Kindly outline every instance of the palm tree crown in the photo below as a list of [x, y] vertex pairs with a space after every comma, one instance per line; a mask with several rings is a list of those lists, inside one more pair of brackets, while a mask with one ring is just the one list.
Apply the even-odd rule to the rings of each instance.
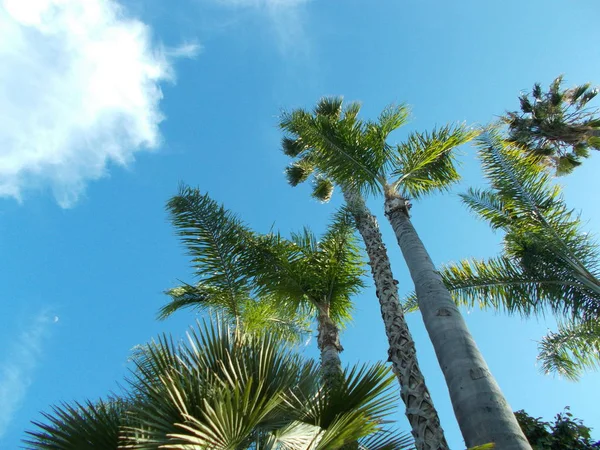
[[350, 103], [344, 107], [342, 97], [321, 99], [312, 113], [303, 109], [296, 109], [281, 116], [280, 127], [290, 135], [282, 139], [283, 152], [296, 160], [285, 170], [290, 185], [296, 185], [307, 180], [314, 173], [313, 196], [323, 202], [330, 199], [334, 184], [351, 187], [363, 193], [374, 193], [397, 192], [405, 198], [420, 198], [436, 190], [445, 190], [460, 178], [455, 166], [453, 149], [473, 138], [477, 133], [461, 125], [441, 127], [428, 133], [411, 133], [403, 143], [393, 146], [387, 142], [389, 134], [407, 122], [410, 110], [404, 105], [393, 105], [385, 109], [375, 121], [364, 121], [357, 118], [361, 108], [358, 103]]
[[182, 186], [178, 195], [172, 198], [167, 205], [171, 220], [188, 252], [198, 281], [193, 284], [185, 283], [166, 292], [172, 299], [159, 311], [159, 318], [163, 319], [183, 308], [190, 308], [215, 311], [251, 332], [274, 333], [289, 341], [298, 341], [308, 329], [308, 320], [306, 316], [301, 316], [289, 309], [282, 309], [267, 295], [257, 296], [251, 273], [251, 246], [258, 236], [234, 214], [215, 201], [207, 194], [202, 194], [198, 189]]
[[582, 163], [582, 158], [588, 158], [590, 149], [600, 150], [600, 119], [596, 117], [597, 111], [588, 108], [588, 104], [599, 92], [588, 83], [569, 89], [562, 89], [563, 76], [558, 76], [550, 86], [548, 92], [543, 92], [540, 84], [536, 83], [530, 95], [523, 93], [519, 99], [521, 111], [508, 112], [501, 120], [508, 125], [508, 139], [523, 146], [525, 150], [543, 156], [542, 162], [555, 168], [558, 175], [567, 174]]

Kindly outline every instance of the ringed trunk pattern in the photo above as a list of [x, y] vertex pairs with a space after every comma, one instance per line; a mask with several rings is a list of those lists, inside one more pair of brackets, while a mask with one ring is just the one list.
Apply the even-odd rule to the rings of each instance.
[[318, 317], [318, 346], [320, 351], [321, 367], [326, 385], [330, 388], [334, 388], [340, 383], [343, 376], [343, 371], [341, 361], [339, 354], [343, 351], [339, 338], [339, 328], [331, 319], [329, 315], [329, 308], [324, 306], [320, 306]]
[[380, 232], [376, 217], [369, 211], [361, 195], [346, 188], [344, 195], [346, 202], [350, 207], [360, 233], [363, 238], [369, 259], [389, 346], [388, 353], [392, 367], [401, 387], [400, 395], [406, 406], [405, 413], [411, 425], [416, 448], [420, 450], [449, 450], [440, 421], [417, 361], [415, 345], [407, 325], [399, 300], [397, 284], [393, 277], [387, 251]]
[[407, 202], [397, 194], [386, 191], [385, 212], [392, 226], [414, 282], [419, 305], [424, 323], [434, 347], [438, 360], [445, 377], [455, 414], [467, 447], [472, 447], [494, 442], [498, 450], [531, 450], [531, 447], [522, 432], [511, 409], [492, 375], [449, 292], [444, 285], [441, 277], [435, 268], [422, 242], [418, 236], [408, 216]]

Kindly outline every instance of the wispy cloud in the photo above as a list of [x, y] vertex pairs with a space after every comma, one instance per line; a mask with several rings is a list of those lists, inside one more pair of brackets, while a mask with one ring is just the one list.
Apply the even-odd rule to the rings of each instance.
[[23, 192], [33, 188], [51, 187], [60, 205], [70, 207], [83, 191], [87, 182], [105, 175], [109, 163], [124, 165], [132, 161], [136, 152], [156, 148], [160, 142], [159, 124], [163, 118], [158, 105], [162, 97], [160, 82], [173, 80], [172, 57], [193, 56], [199, 48], [194, 43], [170, 50], [152, 43], [150, 28], [139, 20], [127, 17], [125, 9], [112, 0], [0, 0], [0, 196], [21, 199]]
[[57, 317], [49, 315], [47, 311], [43, 311], [34, 318], [29, 327], [18, 336], [13, 343], [6, 348], [5, 360], [0, 361], [0, 438], [4, 435], [15, 413], [20, 406], [32, 381], [32, 377], [40, 357], [43, 345], [52, 324], [58, 321]]
[[290, 54], [295, 57], [301, 54], [308, 56], [310, 47], [305, 29], [306, 16], [306, 12], [303, 6], [313, 0], [207, 0], [222, 6], [235, 9], [253, 9], [259, 11], [268, 19], [277, 38], [276, 43], [282, 53], [286, 54]]

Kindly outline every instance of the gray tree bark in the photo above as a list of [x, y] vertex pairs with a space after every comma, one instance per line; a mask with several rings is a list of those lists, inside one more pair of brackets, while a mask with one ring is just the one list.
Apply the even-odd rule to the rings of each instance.
[[385, 213], [392, 226], [414, 282], [420, 310], [446, 381], [455, 414], [467, 447], [472, 447], [494, 442], [497, 450], [532, 450], [515, 417], [468, 330], [465, 322], [410, 221], [406, 202], [399, 195], [386, 192]]
[[325, 306], [319, 307], [318, 322], [318, 337], [317, 341], [320, 352], [321, 368], [326, 386], [329, 388], [335, 388], [341, 382], [343, 375], [343, 371], [341, 361], [339, 354], [343, 351], [339, 338], [339, 328], [331, 319], [329, 315], [329, 308]]
[[357, 227], [364, 241], [369, 259], [389, 346], [388, 353], [392, 367], [401, 387], [400, 395], [406, 407], [405, 412], [411, 426], [416, 448], [420, 450], [449, 450], [440, 421], [417, 361], [415, 345], [407, 325], [399, 300], [397, 285], [392, 273], [388, 255], [376, 218], [368, 209], [361, 195], [349, 189], [345, 189], [344, 196], [355, 219]]

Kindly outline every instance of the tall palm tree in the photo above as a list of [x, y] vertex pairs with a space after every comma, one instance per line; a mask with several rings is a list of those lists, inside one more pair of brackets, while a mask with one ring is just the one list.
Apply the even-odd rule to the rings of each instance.
[[598, 89], [592, 89], [590, 82], [570, 89], [562, 89], [563, 76], [559, 76], [551, 83], [548, 92], [543, 92], [540, 84], [536, 82], [530, 95], [526, 92], [519, 97], [521, 111], [508, 112], [501, 120], [508, 125], [508, 139], [523, 146], [524, 150], [542, 156], [540, 161], [555, 168], [557, 175], [567, 174], [582, 163], [581, 159], [589, 157], [589, 149], [600, 150], [600, 119], [597, 115], [598, 111], [589, 108], [588, 104], [598, 93]]
[[155, 450], [160, 448], [225, 450], [230, 449], [315, 450], [340, 449], [350, 442], [358, 441], [364, 450], [404, 449], [409, 447], [410, 439], [405, 435], [394, 432], [382, 426], [392, 410], [391, 377], [382, 365], [352, 369], [345, 372], [343, 383], [334, 391], [321, 389], [319, 374], [313, 362], [305, 360], [273, 336], [244, 334], [224, 323], [200, 327], [188, 333], [188, 343], [174, 343], [170, 337], [163, 336], [147, 345], [135, 357], [136, 370], [128, 381], [129, 401], [56, 407], [46, 418], [49, 423], [36, 423], [38, 430], [28, 432], [27, 448], [32, 450], [131, 449]]
[[167, 291], [170, 301], [160, 309], [159, 318], [164, 319], [180, 309], [187, 308], [216, 312], [249, 332], [263, 332], [277, 335], [288, 341], [297, 342], [308, 330], [308, 319], [289, 309], [281, 309], [266, 295], [256, 297], [249, 269], [251, 264], [248, 260], [248, 243], [254, 239], [255, 233], [235, 215], [216, 202], [207, 194], [202, 194], [198, 189], [185, 186], [181, 186], [178, 194], [168, 201], [167, 208], [173, 225], [186, 248], [190, 257], [197, 281], [192, 284], [184, 283]]
[[314, 317], [318, 325], [318, 345], [321, 356], [321, 365], [325, 381], [331, 387], [342, 379], [342, 366], [339, 354], [343, 349], [340, 343], [340, 330], [351, 317], [352, 304], [351, 297], [359, 292], [363, 285], [361, 277], [364, 273], [362, 267], [363, 263], [354, 235], [354, 228], [348, 215], [343, 210], [336, 217], [320, 240], [306, 227], [301, 233], [292, 234], [291, 239], [287, 240], [276, 234], [264, 237], [256, 242], [251, 270], [259, 292], [264, 295], [278, 299], [282, 309], [292, 308], [291, 314], [296, 310]]
[[377, 122], [363, 121], [357, 118], [361, 106], [353, 102], [344, 108], [340, 98], [321, 99], [313, 113], [299, 108], [283, 115], [279, 125], [289, 135], [286, 148], [294, 148], [287, 153], [297, 158], [287, 172], [292, 182], [305, 180], [316, 169], [319, 176], [315, 185], [337, 184], [345, 191], [367, 193], [383, 193], [385, 198], [385, 213], [393, 228], [412, 277], [423, 319], [445, 377], [456, 417], [468, 447], [494, 442], [499, 448], [514, 449], [531, 449], [513, 414], [467, 328], [465, 322], [410, 221], [408, 196], [417, 199], [434, 191], [445, 190], [460, 177], [454, 166], [453, 148], [473, 138], [476, 133], [461, 126], [447, 126], [424, 134], [412, 133], [404, 143], [394, 147], [386, 142], [389, 134], [404, 123], [407, 113], [404, 106], [386, 108]]
[[[401, 397], [406, 406], [405, 413], [410, 424], [417, 449], [444, 449], [448, 447], [440, 421], [417, 361], [416, 349], [405, 319], [399, 299], [397, 283], [393, 276], [387, 250], [382, 238], [377, 219], [367, 207], [362, 193], [349, 183], [345, 183], [341, 187], [346, 202], [364, 242], [372, 273], [389, 346], [387, 355], [401, 387]], [[305, 154], [285, 169], [288, 181], [293, 187], [304, 181], [314, 174], [313, 196], [321, 201], [329, 201], [333, 192], [333, 183], [324, 172], [320, 172]], [[298, 133], [291, 131], [292, 138], [284, 137], [282, 141], [283, 150], [286, 155], [295, 158], [307, 150], [307, 144]], [[317, 106], [315, 113], [326, 118], [331, 117], [340, 120], [341, 104], [337, 99], [323, 99]], [[408, 110], [402, 107], [381, 116], [380, 121], [386, 121], [388, 130], [401, 125], [408, 118]], [[358, 113], [358, 105], [350, 105], [344, 112], [344, 120], [351, 121]], [[294, 124], [290, 120], [289, 124], [282, 122], [282, 129], [287, 130]]]
[[576, 379], [583, 370], [600, 366], [600, 329], [598, 325], [600, 317], [600, 256], [598, 248], [587, 233], [582, 232], [580, 218], [565, 204], [560, 187], [551, 182], [551, 177], [539, 163], [543, 156], [535, 155], [523, 156], [523, 147], [503, 140], [498, 130], [491, 130], [478, 139], [479, 154], [490, 189], [469, 189], [462, 197], [465, 204], [494, 228], [505, 231], [502, 256], [486, 260], [467, 260], [443, 268], [441, 274], [444, 282], [459, 304], [501, 310], [526, 316], [543, 314], [550, 309], [560, 321], [558, 333], [551, 333], [541, 342], [539, 358], [546, 372], [556, 372], [570, 379]]

